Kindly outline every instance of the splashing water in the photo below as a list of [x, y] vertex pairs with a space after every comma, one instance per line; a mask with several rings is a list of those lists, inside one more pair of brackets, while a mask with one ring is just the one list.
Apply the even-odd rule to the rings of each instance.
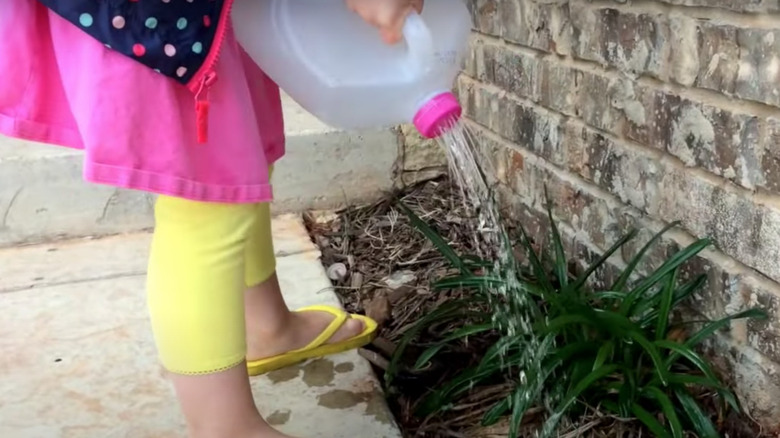
[[[540, 340], [533, 331], [534, 317], [532, 299], [523, 286], [512, 246], [502, 222], [493, 191], [487, 181], [486, 174], [496, 174], [489, 160], [480, 160], [479, 144], [464, 122], [457, 121], [437, 139], [447, 153], [450, 175], [459, 188], [464, 207], [473, 213], [476, 223], [473, 237], [481, 257], [494, 263], [491, 275], [502, 280], [487, 294], [493, 313], [493, 320], [502, 335], [520, 339], [521, 349], [528, 353], [515, 370], [515, 379], [524, 392], [522, 396], [527, 402], [541, 392], [541, 380], [528, 377], [543, 375], [541, 360], [554, 345], [551, 339]], [[509, 351], [503, 349], [500, 359], [504, 365]], [[552, 431], [543, 429], [542, 436], [548, 436]], [[555, 398], [559, 395], [549, 395]]]

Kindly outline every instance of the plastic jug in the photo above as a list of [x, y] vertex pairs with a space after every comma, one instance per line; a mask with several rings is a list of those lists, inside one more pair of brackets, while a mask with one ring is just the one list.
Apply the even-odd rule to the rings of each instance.
[[471, 28], [471, 19], [464, 0], [426, 0], [423, 13], [409, 15], [403, 30], [404, 42], [392, 46], [384, 43], [375, 28], [366, 23], [346, 6], [344, 0], [235, 0], [232, 16], [236, 37], [251, 58], [288, 94], [304, 108], [329, 125], [346, 129], [359, 129], [413, 122], [422, 135], [431, 138], [438, 136], [455, 119], [460, 117], [462, 110], [451, 90], [461, 65]]

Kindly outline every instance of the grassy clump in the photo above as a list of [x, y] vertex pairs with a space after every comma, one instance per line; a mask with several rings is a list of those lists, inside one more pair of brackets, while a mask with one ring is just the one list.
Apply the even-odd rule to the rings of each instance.
[[[609, 258], [637, 235], [635, 231], [624, 236], [580, 275], [571, 274], [560, 235], [550, 212], [552, 253], [545, 263], [544, 251], [537, 250], [521, 227], [519, 246], [526, 252], [527, 263], [520, 265], [506, 235], [502, 237], [507, 244], [498, 260], [484, 260], [476, 256], [458, 254], [434, 229], [403, 205], [399, 206], [417, 230], [423, 233], [452, 266], [452, 273], [434, 284], [435, 289], [468, 288], [472, 293], [444, 304], [424, 316], [405, 332], [386, 376], [390, 386], [411, 343], [423, 331], [457, 321], [459, 326], [419, 355], [415, 367], [421, 369], [455, 345], [480, 334], [496, 340], [479, 361], [433, 389], [416, 407], [418, 415], [427, 416], [447, 410], [481, 384], [509, 379], [513, 383], [510, 392], [486, 411], [481, 423], [487, 426], [509, 417], [511, 437], [519, 436], [520, 427], [529, 409], [543, 407], [546, 413], [540, 436], [553, 436], [563, 418], [575, 419], [589, 406], [616, 417], [640, 421], [654, 436], [680, 438], [690, 431], [702, 438], [721, 436], [697, 396], [704, 389], [716, 394], [722, 408], [741, 409], [735, 396], [716, 375], [710, 363], [696, 349], [702, 342], [737, 318], [766, 318], [765, 312], [755, 308], [714, 321], [692, 321], [673, 324], [670, 315], [706, 283], [703, 275], [688, 281], [679, 280], [680, 268], [711, 244], [707, 239], [699, 240], [673, 255], [647, 276], [637, 279], [637, 269], [651, 246], [675, 224], [659, 232], [627, 265], [612, 286], [604, 290], [593, 289], [591, 278]], [[685, 340], [670, 335], [682, 326], [691, 332]]]

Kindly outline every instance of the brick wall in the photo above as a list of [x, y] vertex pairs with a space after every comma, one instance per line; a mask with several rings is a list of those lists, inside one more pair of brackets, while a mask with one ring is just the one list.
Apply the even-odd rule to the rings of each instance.
[[[502, 203], [510, 216], [540, 234], [545, 230], [543, 188], [547, 185], [571, 250], [586, 258], [606, 248], [631, 226], [644, 229], [644, 239], [670, 221], [680, 220], [683, 228], [672, 233], [655, 255], [656, 261], [697, 237], [711, 237], [716, 245], [689, 268], [707, 274], [710, 282], [693, 307], [710, 318], [759, 304], [771, 311], [770, 322], [737, 324], [708, 347], [734, 381], [740, 396], [753, 415], [772, 428], [780, 425], [780, 148], [780, 0], [470, 0], [476, 30], [458, 90], [472, 127], [499, 187]], [[617, 267], [632, 253], [631, 248], [612, 262]]]

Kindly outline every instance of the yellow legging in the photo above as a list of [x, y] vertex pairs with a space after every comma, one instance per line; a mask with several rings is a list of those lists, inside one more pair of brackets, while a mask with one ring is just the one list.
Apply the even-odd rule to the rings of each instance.
[[157, 200], [155, 208], [156, 226], [149, 263], [147, 290], [152, 325], [161, 361], [166, 369], [177, 374], [194, 375], [208, 374], [229, 369], [245, 360], [246, 350], [243, 292], [247, 286], [257, 285], [270, 277], [275, 271], [276, 264], [272, 242], [269, 204], [213, 204], [163, 196]]

